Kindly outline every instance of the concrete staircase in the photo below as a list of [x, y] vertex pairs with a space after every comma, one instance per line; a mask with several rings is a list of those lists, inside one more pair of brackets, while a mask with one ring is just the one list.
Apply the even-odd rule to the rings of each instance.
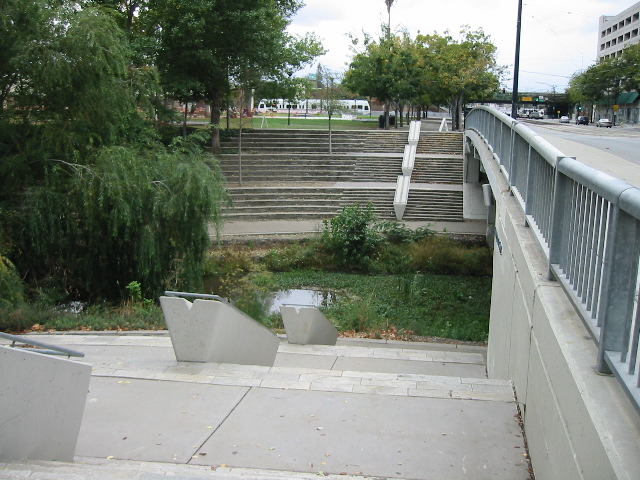
[[161, 332], [124, 335], [95, 332], [87, 335], [45, 335], [48, 343], [64, 345], [83, 351], [93, 371], [74, 463], [26, 461], [22, 462], [0, 462], [0, 479], [60, 480], [83, 479], [118, 480], [148, 480], [168, 477], [189, 480], [211, 479], [244, 480], [273, 479], [310, 480], [320, 477], [338, 479], [390, 478], [424, 480], [477, 479], [506, 480], [528, 478], [525, 448], [517, 418], [517, 407], [510, 382], [485, 378], [486, 347], [340, 338], [336, 346], [292, 345], [282, 339], [274, 367], [207, 363], [176, 362], [169, 337]]
[[[238, 137], [223, 141], [220, 164], [228, 183], [227, 187], [233, 201], [233, 207], [226, 212], [226, 220], [278, 220], [325, 219], [333, 217], [347, 205], [371, 203], [377, 215], [382, 219], [395, 219], [393, 200], [397, 176], [402, 174], [402, 157], [407, 138], [407, 130], [378, 131], [374, 130], [332, 132], [332, 152], [329, 154], [329, 133], [321, 130], [258, 130], [242, 134], [242, 150]], [[462, 180], [463, 173], [462, 150], [462, 134], [457, 132], [422, 132], [412, 178], [412, 188], [404, 220], [412, 221], [462, 221]]]

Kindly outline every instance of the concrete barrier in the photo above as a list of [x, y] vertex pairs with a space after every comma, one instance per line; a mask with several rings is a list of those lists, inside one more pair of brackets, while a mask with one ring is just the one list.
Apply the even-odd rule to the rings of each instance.
[[91, 372], [91, 365], [56, 357], [49, 356], [16, 348], [0, 347], [0, 461], [42, 460], [72, 462], [74, 456], [88, 391]]
[[407, 205], [410, 186], [410, 176], [402, 175], [397, 177], [397, 184], [394, 199], [394, 209], [397, 220], [401, 220], [404, 214]]
[[414, 168], [417, 146], [416, 144], [409, 144], [405, 145], [404, 154], [403, 153], [402, 171], [403, 175], [407, 176], [411, 176]]
[[287, 337], [289, 343], [296, 344], [300, 344], [335, 345], [339, 335], [338, 331], [320, 311], [318, 308], [311, 306], [281, 306], [280, 309]]
[[419, 121], [411, 121], [410, 124], [409, 128], [408, 143], [411, 145], [417, 145], [419, 138], [421, 126], [421, 122]]
[[495, 215], [493, 281], [487, 359], [488, 377], [512, 381], [521, 410], [531, 459], [536, 480], [575, 479], [596, 479], [627, 480], [640, 478], [640, 417], [615, 378], [596, 374], [595, 365], [597, 348], [577, 312], [559, 283], [548, 279], [549, 265], [532, 229], [524, 224], [522, 210], [517, 197], [513, 196], [490, 152], [474, 142], [482, 159], [495, 199]]
[[279, 343], [279, 339], [261, 324], [231, 305], [219, 301], [196, 299], [193, 303], [183, 298], [162, 296], [160, 300], [177, 360], [189, 362], [207, 362], [273, 366]]

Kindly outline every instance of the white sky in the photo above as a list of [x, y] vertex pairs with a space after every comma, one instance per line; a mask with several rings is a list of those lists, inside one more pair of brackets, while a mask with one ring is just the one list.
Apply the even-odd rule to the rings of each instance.
[[[595, 62], [598, 39], [598, 24], [600, 15], [616, 15], [635, 4], [638, 0], [523, 0], [519, 87], [520, 91], [550, 92], [554, 85], [557, 92], [563, 92], [571, 75], [586, 68]], [[512, 88], [518, 0], [396, 0], [391, 9], [391, 25], [393, 30], [407, 29], [413, 39], [417, 33], [444, 33], [447, 29], [456, 39], [462, 25], [469, 25], [474, 30], [481, 28], [498, 48], [497, 59], [499, 64], [508, 68], [502, 83], [508, 90]], [[337, 72], [345, 72], [352, 57], [348, 33], [360, 35], [365, 31], [377, 38], [380, 32], [380, 26], [388, 20], [385, 0], [305, 0], [306, 5], [293, 18], [289, 30], [293, 34], [301, 35], [313, 31], [329, 52], [315, 62]], [[303, 72], [315, 72], [315, 66]]]

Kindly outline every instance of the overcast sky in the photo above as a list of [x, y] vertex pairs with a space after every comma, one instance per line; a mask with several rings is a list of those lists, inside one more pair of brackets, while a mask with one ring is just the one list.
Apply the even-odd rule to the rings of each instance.
[[[615, 15], [635, 4], [637, 0], [523, 0], [519, 91], [552, 91], [553, 87], [559, 92], [564, 91], [572, 74], [586, 68], [595, 62], [598, 39], [598, 24], [600, 15]], [[498, 48], [497, 59], [499, 64], [509, 68], [501, 85], [510, 90], [512, 86], [518, 0], [396, 0], [391, 9], [391, 25], [393, 30], [408, 29], [413, 39], [417, 33], [444, 33], [447, 29], [456, 39], [462, 25], [469, 25], [473, 31], [481, 28]], [[295, 16], [289, 29], [291, 33], [301, 35], [313, 31], [329, 52], [317, 60], [320, 64], [338, 72], [345, 71], [352, 56], [348, 34], [362, 35], [363, 30], [378, 37], [382, 24], [388, 21], [385, 0], [305, 0], [306, 5]], [[316, 71], [314, 67], [306, 71]]]

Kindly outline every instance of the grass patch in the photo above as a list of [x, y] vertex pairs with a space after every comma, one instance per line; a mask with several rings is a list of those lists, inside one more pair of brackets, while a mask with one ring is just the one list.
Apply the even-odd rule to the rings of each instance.
[[[327, 117], [315, 118], [311, 116], [304, 118], [304, 116], [291, 116], [290, 125], [286, 116], [266, 116], [264, 122], [262, 116], [258, 116], [251, 118], [242, 118], [242, 128], [259, 130], [263, 128], [266, 129], [315, 129], [328, 130], [329, 122]], [[331, 126], [332, 130], [374, 130], [378, 129], [377, 117], [362, 117], [358, 119], [349, 120], [333, 117], [331, 121]], [[198, 128], [209, 128], [209, 119], [192, 119], [188, 125]], [[239, 129], [240, 125], [240, 121], [237, 117], [230, 119], [230, 129], [235, 130]], [[222, 132], [226, 131], [226, 118], [222, 118], [220, 123]]]
[[491, 279], [487, 277], [476, 277], [429, 274], [369, 275], [324, 272], [304, 270], [278, 273], [257, 277], [254, 281], [264, 289], [272, 291], [302, 288], [329, 290], [338, 293], [337, 301], [330, 306], [321, 308], [323, 312], [341, 332], [351, 332], [377, 334], [381, 337], [389, 330], [402, 334], [482, 342], [487, 341], [491, 288]]

